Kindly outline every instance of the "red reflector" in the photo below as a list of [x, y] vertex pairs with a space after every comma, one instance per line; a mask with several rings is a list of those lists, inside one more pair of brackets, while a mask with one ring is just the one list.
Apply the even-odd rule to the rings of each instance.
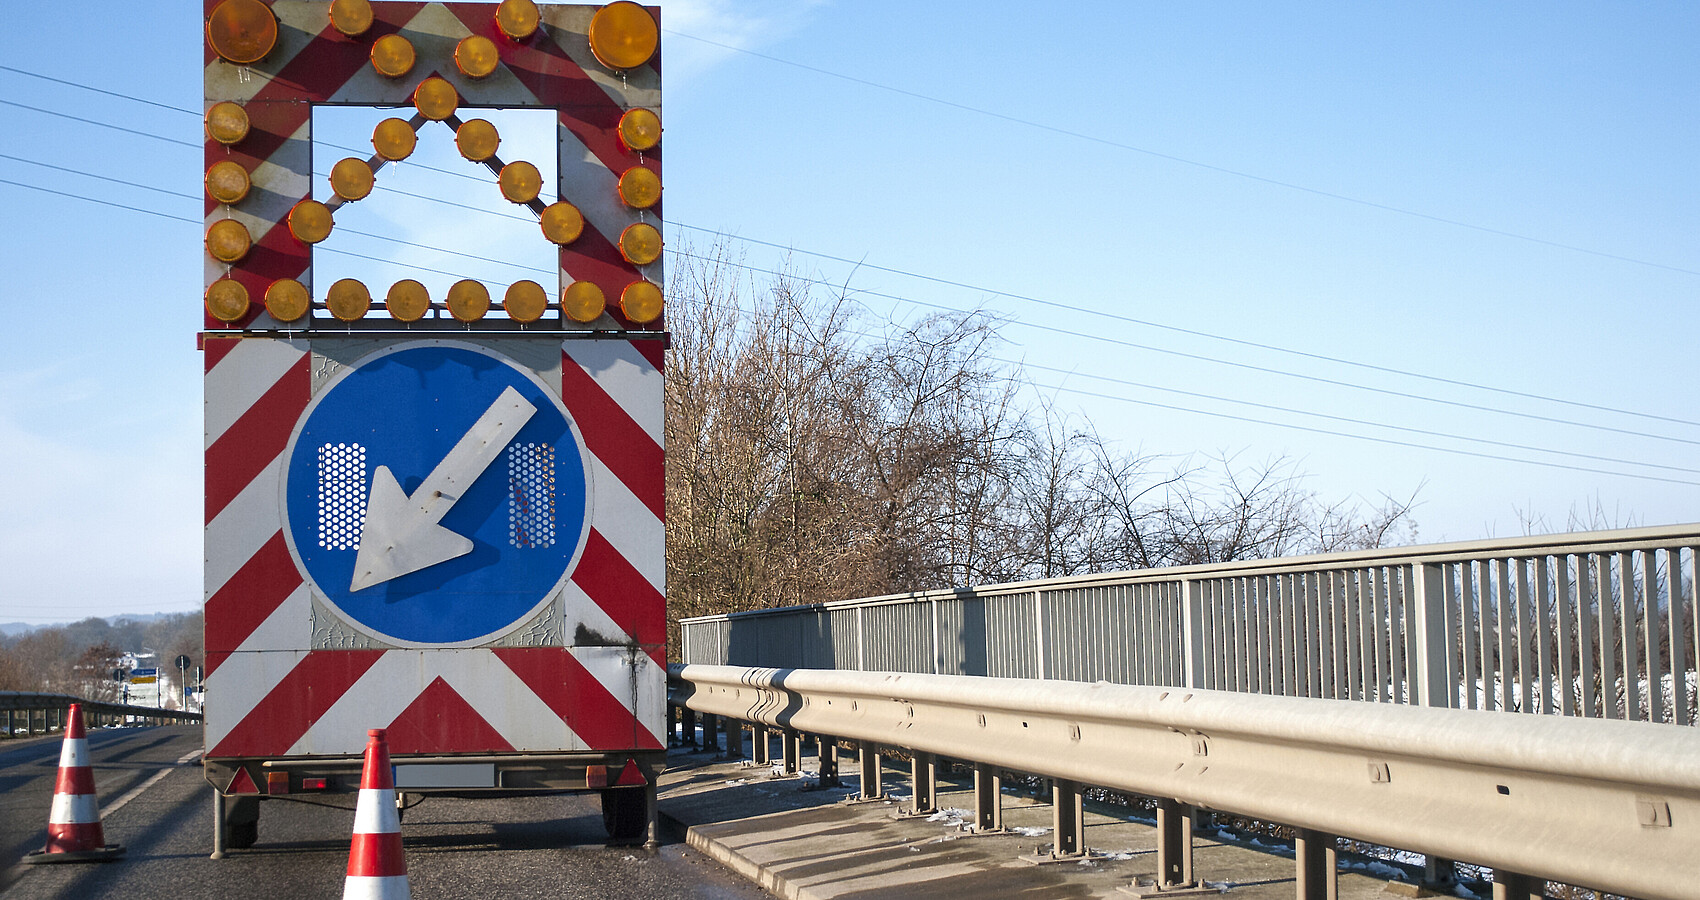
[[323, 777], [303, 777], [301, 786], [303, 790], [325, 790], [327, 787], [327, 778]]
[[586, 767], [586, 786], [590, 788], [600, 788], [608, 786], [607, 766], [603, 765], [591, 765]]
[[647, 784], [647, 780], [635, 760], [628, 759], [616, 782], [617, 786], [641, 786]]
[[290, 793], [289, 777], [288, 773], [283, 771], [269, 771], [267, 775], [267, 793], [272, 795], [281, 794], [286, 794]]
[[259, 790], [255, 782], [245, 768], [239, 768], [224, 792], [228, 795], [245, 794], [258, 794]]

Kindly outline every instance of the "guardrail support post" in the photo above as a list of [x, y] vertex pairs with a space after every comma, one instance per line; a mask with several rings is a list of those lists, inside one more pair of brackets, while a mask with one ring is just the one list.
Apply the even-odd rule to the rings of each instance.
[[680, 712], [683, 734], [681, 744], [694, 750], [698, 747], [697, 728], [697, 715], [695, 711], [687, 706], [680, 706]]
[[1294, 848], [1296, 867], [1297, 900], [1338, 900], [1337, 872], [1338, 868], [1337, 846], [1334, 837], [1309, 829], [1295, 829]]
[[781, 733], [782, 756], [784, 773], [789, 776], [799, 775], [801, 768], [801, 750], [802, 738], [800, 733], [786, 728]]
[[712, 714], [701, 714], [703, 741], [700, 749], [716, 751], [720, 749], [719, 733], [720, 725], [720, 717]]
[[771, 745], [771, 736], [766, 726], [760, 723], [753, 723], [751, 727], [752, 737], [752, 761], [759, 766], [768, 766], [772, 764]]
[[915, 815], [930, 815], [937, 811], [937, 761], [936, 756], [930, 753], [913, 752], [911, 758], [912, 805], [910, 812]]
[[1494, 870], [1492, 896], [1494, 900], [1543, 900], [1546, 884], [1544, 880], [1516, 873]]
[[1422, 886], [1441, 893], [1451, 893], [1457, 884], [1457, 869], [1455, 861], [1432, 855], [1425, 855]]
[[742, 758], [743, 754], [742, 746], [744, 725], [740, 720], [734, 719], [724, 719], [726, 742], [725, 758], [731, 760]]
[[998, 770], [986, 764], [976, 763], [974, 769], [975, 813], [975, 831], [983, 833], [998, 833], [1004, 830], [1003, 825], [1001, 801], [1001, 775]]
[[881, 800], [884, 796], [881, 780], [882, 774], [882, 762], [879, 746], [862, 741], [858, 746], [861, 795], [858, 799], [867, 800]]
[[839, 786], [841, 782], [839, 777], [838, 762], [838, 745], [835, 738], [820, 735], [817, 739], [817, 752], [819, 767], [819, 784], [822, 788]]
[[1158, 886], [1165, 890], [1195, 886], [1193, 867], [1193, 813], [1191, 807], [1174, 800], [1158, 799], [1156, 805], [1158, 840]]
[[1077, 782], [1061, 779], [1052, 779], [1053, 824], [1056, 837], [1052, 855], [1053, 859], [1081, 857], [1086, 852], [1083, 841], [1084, 829], [1084, 815], [1081, 785]]

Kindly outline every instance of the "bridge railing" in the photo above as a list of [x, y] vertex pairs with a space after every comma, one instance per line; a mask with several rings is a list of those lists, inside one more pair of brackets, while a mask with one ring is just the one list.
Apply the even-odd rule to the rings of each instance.
[[20, 732], [29, 735], [63, 729], [69, 706], [73, 703], [79, 704], [89, 725], [99, 725], [132, 719], [153, 722], [200, 722], [202, 713], [90, 700], [67, 694], [35, 692], [0, 691], [0, 722], [4, 722], [4, 737], [9, 738]]
[[1700, 524], [1457, 543], [1137, 571], [888, 596], [681, 620], [681, 659], [696, 664], [952, 674], [1202, 688], [1250, 693], [1695, 724], [1700, 617], [1695, 614], [1695, 584], [1700, 581]]
[[[709, 718], [702, 733], [713, 746], [719, 719], [755, 725], [757, 762], [767, 761], [768, 728], [782, 731], [788, 771], [798, 771], [800, 734], [821, 735], [820, 778], [836, 778], [836, 744], [843, 738], [859, 745], [862, 798], [879, 799], [881, 748], [901, 749], [912, 759], [914, 813], [934, 809], [936, 764], [945, 758], [975, 764], [975, 818], [982, 828], [1000, 828], [997, 771], [1007, 769], [1052, 779], [1055, 859], [1087, 854], [1080, 799], [1086, 785], [1130, 792], [1156, 800], [1158, 890], [1202, 888], [1191, 862], [1192, 819], [1203, 808], [1294, 827], [1299, 900], [1326, 900], [1336, 895], [1335, 836], [1493, 868], [1495, 899], [1543, 897], [1546, 880], [1638, 898], [1700, 898], [1692, 852], [1700, 833], [1700, 733], [1648, 723], [1523, 716], [1201, 690], [873, 672], [765, 669], [686, 665], [669, 668], [672, 704]], [[694, 718], [686, 717], [687, 741], [696, 743]]]

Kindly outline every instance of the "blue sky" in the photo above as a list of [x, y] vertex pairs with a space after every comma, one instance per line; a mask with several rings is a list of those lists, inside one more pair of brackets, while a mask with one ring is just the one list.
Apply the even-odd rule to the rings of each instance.
[[[1700, 520], [1700, 382], [1693, 351], [1700, 330], [1699, 9], [1691, 4], [817, 3], [696, 0], [663, 4], [668, 244], [701, 249], [723, 232], [746, 264], [848, 285], [873, 322], [914, 320], [930, 305], [983, 309], [1004, 319], [1002, 357], [1022, 362], [1046, 399], [1129, 450], [1172, 457], [1225, 452], [1248, 464], [1289, 456], [1325, 500], [1415, 495], [1421, 541], [1521, 534], [1525, 517], [1562, 529], [1572, 510], [1600, 504], [1614, 525]], [[196, 608], [200, 595], [200, 212], [200, 116], [201, 85], [199, 4], [142, 2], [104, 6], [105, 22], [68, 30], [29, 4], [0, 8], [0, 261], [5, 353], [0, 354], [0, 622]], [[502, 257], [506, 245], [484, 229], [424, 228], [374, 196], [356, 211], [418, 242]], [[508, 147], [543, 162], [544, 133], [518, 118], [502, 126]], [[484, 192], [474, 183], [406, 166], [379, 179], [425, 178], [415, 190]], [[35, 77], [39, 75], [153, 102], [158, 107]], [[445, 130], [431, 150], [453, 165]], [[369, 124], [349, 124], [347, 145], [360, 143]]]

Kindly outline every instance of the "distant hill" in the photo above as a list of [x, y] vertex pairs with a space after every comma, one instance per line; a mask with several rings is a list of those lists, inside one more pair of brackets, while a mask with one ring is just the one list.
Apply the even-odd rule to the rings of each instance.
[[[13, 637], [46, 628], [61, 628], [71, 625], [73, 620], [49, 623], [34, 623], [18, 622], [0, 623], [0, 636]], [[157, 613], [124, 613], [112, 616], [92, 617], [73, 621], [84, 621], [88, 618], [100, 618], [112, 625], [128, 622], [143, 624], [153, 622], [168, 616], [182, 614], [178, 613], [155, 612]]]

